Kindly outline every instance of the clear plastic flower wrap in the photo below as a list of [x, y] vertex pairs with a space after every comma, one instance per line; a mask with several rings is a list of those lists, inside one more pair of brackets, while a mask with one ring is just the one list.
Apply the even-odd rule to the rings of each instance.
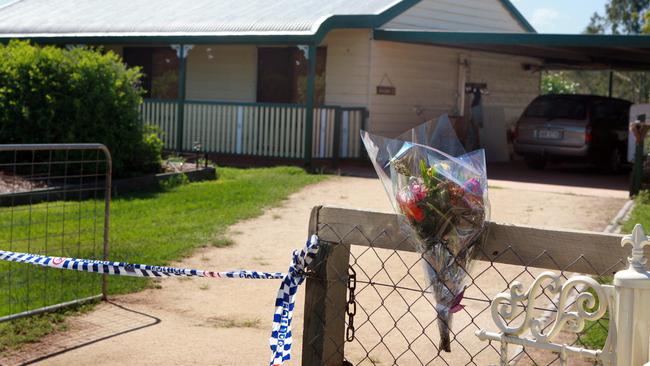
[[466, 154], [447, 116], [443, 116], [438, 121], [428, 122], [401, 135], [401, 139], [390, 139], [362, 131], [362, 138], [370, 158], [383, 184], [396, 211], [404, 215], [404, 223], [417, 234], [419, 243], [417, 249], [422, 255], [429, 287], [435, 298], [440, 339], [439, 349], [450, 353], [450, 331], [453, 314], [463, 309], [461, 302], [468, 283], [470, 267], [475, 250], [486, 237], [489, 208], [484, 150], [480, 150]]

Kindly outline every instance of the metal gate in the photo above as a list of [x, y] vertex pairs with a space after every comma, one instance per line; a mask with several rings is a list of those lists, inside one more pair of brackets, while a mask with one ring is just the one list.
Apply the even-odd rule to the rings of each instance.
[[[107, 148], [100, 144], [24, 144], [20, 145], [0, 145], [0, 249], [60, 257], [95, 258], [107, 258], [108, 250], [109, 216], [111, 183], [111, 156]], [[101, 298], [106, 296], [106, 276], [87, 276], [75, 271], [49, 271], [45, 268], [2, 262], [0, 266], [0, 322], [31, 315]]]

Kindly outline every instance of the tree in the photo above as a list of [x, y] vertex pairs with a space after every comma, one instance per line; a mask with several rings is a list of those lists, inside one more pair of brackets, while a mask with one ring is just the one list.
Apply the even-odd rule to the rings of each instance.
[[580, 85], [572, 80], [567, 76], [565, 72], [545, 72], [542, 77], [542, 94], [574, 94], [578, 93]]
[[[585, 30], [585, 34], [606, 34], [627, 35], [650, 34], [650, 0], [609, 0], [603, 15], [596, 13], [592, 16], [590, 23]], [[614, 71], [613, 79], [614, 83], [613, 95], [622, 98], [635, 102], [648, 102], [650, 98], [650, 74], [646, 72], [636, 72]], [[607, 95], [609, 87], [609, 70], [604, 71], [579, 71], [567, 72], [565, 76], [568, 80], [580, 84], [580, 93]]]
[[638, 34], [643, 33], [650, 8], [650, 0], [610, 0], [609, 4], [606, 4], [604, 16], [596, 13], [592, 16], [591, 21], [585, 32], [591, 34]]

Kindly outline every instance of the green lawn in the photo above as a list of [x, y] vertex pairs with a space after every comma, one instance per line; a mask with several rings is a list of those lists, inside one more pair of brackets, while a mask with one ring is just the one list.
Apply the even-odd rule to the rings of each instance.
[[[590, 321], [586, 321], [584, 330], [579, 336], [578, 343], [590, 349], [602, 349], [606, 342], [608, 335], [610, 313], [606, 312], [605, 316], [601, 319], [594, 322]], [[611, 284], [613, 279], [609, 276], [596, 278], [600, 284]], [[599, 299], [596, 297], [596, 305], [588, 310], [591, 311], [595, 311], [599, 306]], [[597, 294], [591, 289], [589, 291], [594, 297]]]
[[[635, 225], [639, 223], [643, 225], [647, 233], [650, 228], [650, 191], [642, 191], [635, 200], [635, 205], [628, 220], [622, 224], [622, 233], [631, 233]], [[581, 343], [593, 349], [599, 349], [603, 347], [607, 339], [609, 322], [608, 320], [601, 320], [597, 323], [591, 322], [587, 322], [585, 333], [581, 337]], [[613, 278], [609, 277], [600, 279], [602, 283], [607, 283], [611, 284]], [[610, 316], [607, 313], [606, 317]]]
[[[110, 259], [140, 263], [163, 265], [191, 254], [193, 249], [204, 246], [224, 246], [230, 243], [224, 235], [226, 228], [240, 220], [260, 215], [266, 207], [276, 205], [304, 186], [324, 180], [325, 176], [306, 174], [302, 169], [291, 167], [244, 169], [218, 168], [219, 179], [215, 181], [186, 184], [178, 186], [168, 185], [159, 190], [119, 196], [113, 199], [111, 207], [110, 240]], [[88, 258], [101, 258], [102, 248], [101, 238], [103, 209], [101, 201], [88, 200], [81, 202], [60, 202], [35, 205], [31, 207], [0, 208], [0, 248], [7, 250], [37, 252], [47, 250], [48, 254]], [[6, 262], [0, 264], [0, 315], [5, 315], [73, 299], [98, 294], [101, 287], [100, 275], [42, 268]], [[121, 277], [110, 277], [109, 288], [111, 294], [135, 292], [151, 284], [145, 279]]]
[[641, 191], [635, 200], [635, 204], [633, 209], [628, 220], [623, 224], [623, 232], [627, 233], [631, 233], [635, 225], [638, 223], [642, 224], [646, 233], [650, 232], [650, 191]]

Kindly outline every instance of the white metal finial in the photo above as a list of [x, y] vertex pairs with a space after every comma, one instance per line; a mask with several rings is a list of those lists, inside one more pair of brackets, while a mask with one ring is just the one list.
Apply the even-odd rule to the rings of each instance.
[[647, 263], [647, 259], [644, 255], [644, 247], [650, 246], [650, 238], [646, 236], [642, 224], [637, 224], [634, 228], [632, 234], [624, 237], [621, 243], [623, 247], [628, 244], [632, 246], [632, 256], [627, 258], [631, 269], [634, 269], [640, 272], [648, 270], [645, 265]]
[[305, 58], [306, 59], [308, 60], [309, 58], [309, 45], [297, 45], [297, 48], [301, 51], [302, 51]]
[[174, 50], [175, 50], [179, 59], [184, 58], [182, 59], [187, 58], [188, 55], [190, 50], [195, 46], [191, 44], [186, 44], [182, 45], [178, 44], [172, 44], [170, 47]]

